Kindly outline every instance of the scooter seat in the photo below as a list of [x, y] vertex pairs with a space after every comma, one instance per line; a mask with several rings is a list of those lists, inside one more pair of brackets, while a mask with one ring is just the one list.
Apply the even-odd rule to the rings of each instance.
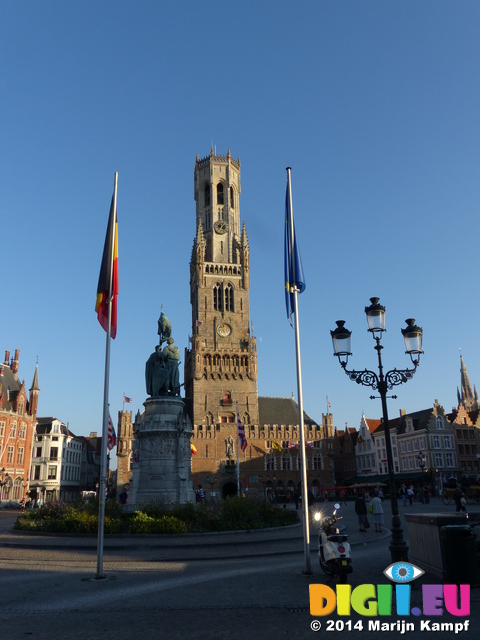
[[349, 538], [348, 535], [342, 534], [335, 534], [327, 537], [327, 540], [333, 542], [339, 543], [348, 541]]

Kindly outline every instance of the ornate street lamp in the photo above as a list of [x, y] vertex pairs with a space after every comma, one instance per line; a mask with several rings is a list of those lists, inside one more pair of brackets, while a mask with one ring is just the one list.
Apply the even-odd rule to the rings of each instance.
[[[388, 371], [384, 376], [381, 354], [382, 349], [381, 338], [385, 329], [385, 307], [379, 303], [379, 298], [370, 298], [371, 305], [365, 308], [369, 330], [375, 341], [375, 349], [378, 355], [378, 375], [374, 372], [366, 369], [363, 371], [347, 370], [348, 357], [352, 355], [351, 348], [351, 332], [345, 328], [345, 321], [336, 321], [337, 327], [331, 334], [334, 352], [334, 356], [338, 357], [340, 364], [350, 379], [364, 386], [368, 386], [379, 393], [382, 403], [382, 407], [389, 477], [392, 518], [392, 537], [389, 548], [391, 553], [392, 562], [408, 561], [408, 547], [404, 539], [399, 514], [397, 496], [395, 488], [395, 477], [387, 407], [387, 391], [398, 385], [405, 383], [412, 378], [418, 366], [422, 349], [422, 329], [415, 325], [414, 319], [406, 319], [407, 327], [401, 330], [405, 341], [406, 353], [410, 355], [414, 369], [395, 369]], [[388, 397], [397, 398], [394, 394]], [[372, 400], [378, 396], [370, 396]]]
[[421, 451], [420, 451], [418, 455], [416, 457], [419, 465], [421, 469], [421, 476], [422, 486], [424, 482], [424, 478], [423, 476], [427, 458], [426, 454]]

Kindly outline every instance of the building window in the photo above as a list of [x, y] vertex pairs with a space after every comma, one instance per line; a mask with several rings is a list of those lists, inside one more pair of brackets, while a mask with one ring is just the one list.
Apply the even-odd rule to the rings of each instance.
[[204, 204], [205, 206], [209, 206], [211, 203], [211, 194], [210, 185], [208, 184], [206, 184], [204, 188]]
[[440, 437], [438, 436], [434, 436], [433, 438], [433, 442], [434, 448], [440, 448]]
[[57, 475], [57, 467], [55, 466], [49, 466], [48, 469], [48, 479], [56, 479]]
[[11, 425], [10, 433], [10, 437], [13, 438], [17, 437], [16, 436], [16, 431], [17, 423], [15, 422], [14, 421]]
[[14, 456], [14, 446], [10, 446], [8, 447], [7, 458], [7, 464], [11, 465], [13, 464]]
[[233, 187], [230, 187], [230, 205], [232, 209], [235, 209], [235, 197], [233, 191]]
[[265, 456], [265, 470], [270, 471], [274, 471], [275, 469], [275, 456], [274, 454], [270, 454]]
[[217, 204], [219, 204], [223, 205], [224, 203], [224, 190], [223, 185], [222, 183], [218, 183], [217, 186]]
[[452, 440], [452, 436], [448, 435], [446, 435], [443, 437], [444, 443], [444, 448], [451, 449], [449, 448], [453, 448]]
[[57, 460], [58, 458], [58, 448], [56, 447], [52, 447], [50, 450], [50, 460]]
[[291, 470], [291, 459], [290, 455], [286, 455], [282, 456], [282, 470]]
[[17, 454], [17, 464], [19, 465], [23, 465], [24, 461], [24, 447], [19, 447]]
[[214, 296], [214, 310], [221, 311], [223, 310], [223, 291], [221, 283], [217, 283], [214, 288], [213, 292]]
[[435, 463], [436, 467], [443, 467], [443, 454], [439, 453], [436, 453], [435, 456]]
[[446, 453], [445, 456], [446, 462], [446, 466], [449, 467], [454, 467], [454, 458], [452, 453]]
[[234, 312], [234, 290], [232, 285], [231, 284], [227, 284], [225, 288], [225, 310], [230, 312]]
[[442, 416], [437, 416], [436, 421], [436, 428], [439, 429], [444, 429], [444, 424]]

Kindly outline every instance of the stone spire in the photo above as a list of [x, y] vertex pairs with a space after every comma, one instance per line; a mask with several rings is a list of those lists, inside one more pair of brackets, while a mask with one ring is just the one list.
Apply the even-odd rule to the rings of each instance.
[[31, 387], [30, 386], [29, 407], [29, 413], [35, 418], [37, 413], [38, 403], [38, 397], [40, 389], [39, 390], [38, 371], [38, 362], [35, 367], [35, 371]]
[[466, 367], [463, 358], [462, 354], [460, 354], [461, 363], [461, 367], [460, 371], [461, 375], [461, 388], [460, 392], [457, 388], [457, 395], [458, 401], [462, 403], [467, 411], [470, 411], [478, 408], [478, 398], [476, 388], [474, 393], [472, 389], [469, 379]]

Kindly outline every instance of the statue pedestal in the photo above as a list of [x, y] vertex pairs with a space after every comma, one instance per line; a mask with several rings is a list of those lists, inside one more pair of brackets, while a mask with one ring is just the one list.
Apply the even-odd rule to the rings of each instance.
[[138, 510], [144, 503], [159, 502], [168, 504], [183, 505], [189, 502], [195, 502], [195, 494], [192, 483], [191, 470], [191, 452], [190, 439], [193, 432], [190, 421], [186, 415], [184, 402], [178, 397], [166, 397], [150, 397], [144, 402], [145, 410], [141, 416], [137, 414], [134, 426], [135, 435], [132, 474], [128, 498], [127, 511]]

